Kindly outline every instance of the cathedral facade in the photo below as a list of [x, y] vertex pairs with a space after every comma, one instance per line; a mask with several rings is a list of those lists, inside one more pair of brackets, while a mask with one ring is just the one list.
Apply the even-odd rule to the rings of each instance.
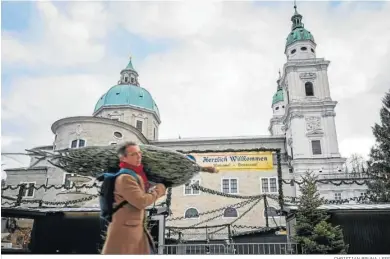
[[[55, 138], [53, 145], [34, 148], [49, 151], [98, 145], [115, 145], [127, 141], [134, 141], [140, 144], [149, 144], [186, 152], [192, 152], [198, 161], [217, 161], [209, 158], [212, 154], [195, 152], [208, 150], [221, 151], [218, 155], [222, 161], [234, 155], [248, 155], [241, 152], [234, 153], [223, 150], [245, 150], [265, 147], [280, 149], [282, 154], [281, 166], [283, 179], [299, 180], [306, 171], [313, 172], [323, 179], [339, 179], [346, 176], [342, 169], [346, 159], [340, 156], [335, 120], [335, 108], [338, 103], [331, 98], [327, 71], [330, 62], [323, 58], [317, 58], [316, 43], [312, 34], [303, 26], [302, 17], [296, 10], [291, 19], [292, 27], [286, 41], [285, 49], [286, 61], [276, 83], [276, 92], [272, 99], [273, 116], [270, 121], [269, 136], [179, 139], [159, 140], [159, 126], [162, 121], [158, 107], [148, 90], [142, 87], [131, 59], [128, 64], [120, 73], [120, 80], [97, 100], [92, 116], [68, 117], [54, 122], [51, 128]], [[284, 196], [299, 196], [299, 187], [293, 183], [279, 186], [278, 182], [276, 160], [274, 154], [258, 154], [257, 159], [269, 161], [261, 166], [248, 169], [248, 164], [235, 163], [233, 167], [216, 174], [201, 173], [185, 185], [177, 187], [172, 190], [171, 218], [183, 218], [168, 221], [166, 225], [183, 226], [200, 225], [209, 218], [216, 217], [203, 224], [214, 225], [227, 223], [237, 220], [236, 224], [250, 226], [268, 226], [285, 225], [285, 221], [278, 212], [279, 206], [277, 200], [268, 199], [266, 207], [264, 201], [250, 203], [238, 206], [239, 199], [213, 195], [189, 188], [189, 184], [198, 182], [202, 186], [227, 194], [247, 195], [268, 194], [278, 194], [279, 188], [283, 188]], [[44, 161], [27, 170], [21, 168], [7, 169], [7, 184], [12, 185], [25, 183], [29, 186], [37, 185], [64, 185], [71, 186], [74, 175], [69, 174]], [[23, 193], [24, 199], [41, 199], [51, 201], [60, 201], [75, 199], [97, 193], [97, 189], [69, 190], [36, 190], [29, 188]], [[366, 187], [350, 185], [345, 187], [325, 184], [321, 184], [318, 189], [325, 198], [333, 200], [359, 196], [363, 194]], [[78, 206], [98, 206], [97, 198]], [[4, 195], [13, 196], [17, 194], [17, 190], [7, 190]], [[222, 207], [226, 208], [213, 214], [201, 214]], [[32, 157], [31, 164], [36, 160]]]

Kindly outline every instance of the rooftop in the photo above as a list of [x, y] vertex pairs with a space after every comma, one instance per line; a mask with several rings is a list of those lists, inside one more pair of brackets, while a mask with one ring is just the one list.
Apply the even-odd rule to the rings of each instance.
[[200, 137], [194, 138], [196, 137], [188, 138], [167, 139], [161, 139], [157, 141], [152, 141], [155, 143], [174, 142], [178, 142], [195, 141], [193, 142], [200, 141], [209, 141], [230, 140], [244, 140], [265, 139], [275, 139], [279, 140], [280, 139], [284, 139], [284, 136], [261, 135], [252, 135], [250, 136], [235, 136], [215, 137]]
[[[319, 209], [328, 210], [330, 211], [341, 210], [355, 211], [360, 210], [390, 210], [390, 203], [383, 203], [381, 204], [328, 204], [320, 206]], [[296, 210], [298, 209], [297, 205], [285, 205], [285, 209]]]

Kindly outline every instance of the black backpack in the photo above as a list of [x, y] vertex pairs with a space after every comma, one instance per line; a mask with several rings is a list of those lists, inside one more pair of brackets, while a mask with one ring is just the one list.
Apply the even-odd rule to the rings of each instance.
[[113, 206], [114, 202], [114, 195], [115, 183], [116, 177], [122, 174], [127, 174], [133, 176], [137, 181], [139, 185], [140, 183], [139, 179], [135, 172], [131, 170], [126, 168], [122, 168], [116, 173], [104, 173], [96, 179], [103, 182], [100, 191], [99, 201], [100, 203], [100, 217], [106, 224], [111, 222], [113, 214], [127, 203], [127, 201], [122, 201], [119, 205], [114, 208]]

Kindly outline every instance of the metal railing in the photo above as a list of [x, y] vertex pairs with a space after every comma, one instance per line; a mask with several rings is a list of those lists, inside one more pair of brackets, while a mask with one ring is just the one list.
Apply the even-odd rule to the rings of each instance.
[[288, 243], [235, 243], [231, 244], [178, 244], [164, 245], [160, 247], [159, 251], [163, 254], [178, 254], [182, 255], [187, 254], [196, 254], [198, 255], [213, 254], [217, 255], [220, 254], [271, 254], [269, 255], [275, 254], [279, 255], [284, 254], [298, 254], [298, 245], [294, 243], [286, 244]]

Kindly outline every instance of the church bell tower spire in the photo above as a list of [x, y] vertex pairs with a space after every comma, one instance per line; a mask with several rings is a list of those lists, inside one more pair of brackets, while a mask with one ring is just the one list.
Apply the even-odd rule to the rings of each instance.
[[285, 50], [285, 54], [288, 60], [293, 59], [301, 59], [316, 58], [316, 44], [313, 36], [310, 31], [307, 30], [302, 22], [303, 17], [297, 10], [297, 6], [294, 0], [294, 13], [291, 19], [292, 24], [291, 27], [291, 31], [287, 37], [286, 42]]
[[132, 63], [132, 57], [130, 56], [128, 64], [124, 69], [120, 72], [121, 76], [119, 81], [118, 84], [129, 84], [137, 86], [140, 86], [138, 79], [138, 75], [139, 76]]
[[297, 28], [304, 28], [304, 24], [302, 22], [302, 18], [303, 18], [301, 14], [298, 13], [297, 8], [296, 1], [294, 1], [294, 7], [295, 11], [293, 16], [291, 18], [292, 24], [293, 22], [292, 26], [292, 30], [293, 30]]
[[[287, 61], [284, 66], [283, 73], [280, 84], [284, 95], [284, 104], [286, 108], [282, 120], [283, 126], [279, 132], [285, 133], [286, 140], [286, 148], [288, 155], [291, 159], [291, 169], [294, 174], [294, 179], [300, 179], [301, 176], [308, 171], [318, 174], [331, 174], [338, 173], [338, 169], [341, 168], [345, 161], [341, 156], [338, 144], [335, 120], [335, 109], [337, 102], [332, 100], [330, 90], [328, 76], [328, 67], [330, 62], [322, 58], [316, 58], [315, 50], [316, 44], [313, 37], [310, 32], [305, 29], [302, 20], [302, 15], [298, 13], [295, 1], [294, 3], [294, 13], [291, 19], [292, 23], [292, 29], [287, 38], [285, 53], [287, 57]], [[299, 196], [299, 190], [297, 189], [296, 195]], [[275, 111], [278, 107], [273, 107]]]

